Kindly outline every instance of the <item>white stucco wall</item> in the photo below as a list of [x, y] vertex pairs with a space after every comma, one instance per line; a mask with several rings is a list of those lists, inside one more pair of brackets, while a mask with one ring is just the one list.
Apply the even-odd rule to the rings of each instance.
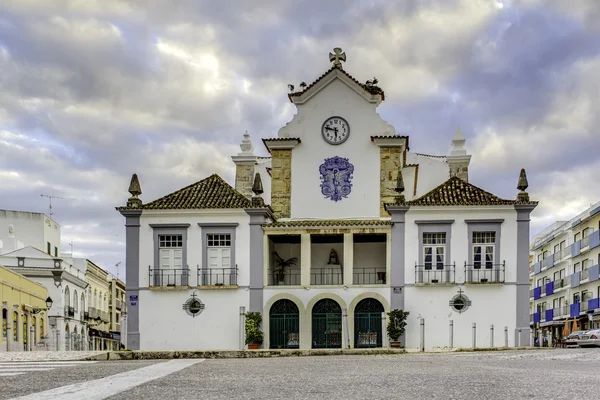
[[[409, 180], [406, 183], [406, 194], [407, 200], [420, 197], [449, 179], [449, 166], [444, 158], [434, 157], [430, 157], [420, 154], [406, 152], [406, 164], [418, 164], [417, 189], [414, 196], [414, 172], [410, 172]], [[406, 170], [414, 171], [413, 167]]]
[[[354, 217], [379, 217], [379, 200], [380, 150], [369, 138], [391, 128], [376, 112], [376, 105], [367, 101], [344, 83], [336, 79], [323, 89], [306, 103], [297, 106], [298, 111], [292, 122], [284, 128], [289, 137], [298, 137], [302, 142], [292, 150], [292, 165], [291, 218], [321, 218], [328, 219]], [[326, 158], [338, 156], [348, 158], [355, 168], [351, 182], [353, 186], [349, 196], [337, 203], [321, 195], [319, 167]], [[350, 136], [345, 142], [339, 145], [326, 144], [321, 135], [321, 128], [324, 121], [331, 116], [339, 116], [346, 119], [350, 127]]]
[[[0, 210], [0, 242], [4, 245], [0, 249], [0, 254], [8, 252], [31, 245], [45, 252], [47, 251], [47, 242], [51, 242], [52, 252], [52, 256], [54, 256], [54, 247], [58, 247], [58, 252], [60, 257], [60, 225], [55, 222], [45, 215], [41, 213], [39, 213], [5, 210]], [[14, 226], [13, 236], [9, 236], [9, 228], [10, 224]]]

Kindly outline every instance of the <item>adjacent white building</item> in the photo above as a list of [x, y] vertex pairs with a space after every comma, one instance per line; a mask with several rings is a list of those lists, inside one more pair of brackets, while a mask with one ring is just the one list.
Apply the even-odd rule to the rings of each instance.
[[143, 204], [137, 174], [132, 177], [127, 204], [116, 209], [125, 217], [128, 324], [128, 348], [146, 350], [233, 349], [244, 348], [241, 311], [259, 311], [263, 316], [264, 348], [295, 348], [388, 347], [385, 329], [385, 313], [398, 308], [411, 312], [402, 342], [407, 349], [421, 346], [420, 328], [423, 323], [425, 348], [493, 346], [529, 345], [529, 215], [538, 203], [529, 200], [525, 170], [521, 171], [516, 199], [502, 199], [467, 182], [470, 156], [465, 149], [465, 138], [457, 128], [449, 155], [439, 156], [409, 151], [409, 136], [400, 136], [376, 111], [385, 96], [377, 81], [359, 82], [342, 68], [342, 53], [337, 49], [329, 56], [334, 65], [314, 82], [288, 94], [297, 111], [292, 120], [279, 130], [277, 137], [262, 139], [271, 157], [256, 157], [249, 135], [245, 134], [238, 154], [232, 157], [236, 170], [235, 189], [215, 174], [159, 199]]
[[88, 285], [85, 280], [84, 272], [56, 257], [51, 256], [45, 252], [32, 246], [25, 247], [5, 254], [0, 255], [0, 265], [39, 283], [47, 288], [49, 297], [53, 300], [52, 306], [48, 312], [49, 338], [50, 348], [58, 351], [73, 350], [87, 350], [87, 331], [84, 317], [87, 301], [85, 292]]
[[59, 224], [43, 213], [8, 210], [0, 210], [0, 254], [5, 253], [23, 248], [29, 245], [39, 249], [43, 249], [46, 253], [54, 257], [59, 257], [60, 253], [60, 243], [61, 237]]

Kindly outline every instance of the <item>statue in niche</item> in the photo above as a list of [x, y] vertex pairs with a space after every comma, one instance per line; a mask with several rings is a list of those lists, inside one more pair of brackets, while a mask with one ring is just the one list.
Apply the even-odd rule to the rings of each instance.
[[339, 259], [337, 253], [334, 249], [331, 249], [331, 251], [329, 257], [328, 265], [339, 265]]

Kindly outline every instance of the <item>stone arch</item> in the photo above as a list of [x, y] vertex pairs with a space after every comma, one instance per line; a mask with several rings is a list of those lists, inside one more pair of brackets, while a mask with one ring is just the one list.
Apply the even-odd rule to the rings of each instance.
[[287, 293], [277, 293], [270, 297], [264, 304], [262, 316], [263, 316], [263, 331], [264, 333], [263, 348], [270, 348], [270, 324], [269, 317], [271, 308], [278, 300], [290, 300], [298, 307], [300, 322], [300, 339], [301, 341], [300, 346], [302, 347], [304, 343], [303, 336], [303, 332], [305, 329], [306, 323], [306, 310], [302, 301], [295, 295]]
[[[378, 293], [374, 292], [365, 292], [356, 296], [350, 303], [348, 310], [348, 329], [350, 338], [354, 338], [355, 332], [355, 321], [354, 316], [356, 307], [360, 301], [370, 298], [376, 299], [383, 305], [384, 311], [387, 314], [390, 310], [389, 302], [385, 297]], [[383, 334], [383, 347], [386, 347], [387, 333]], [[350, 340], [351, 347], [354, 347], [354, 340]]]
[[348, 339], [345, 335], [343, 327], [343, 320], [344, 310], [347, 309], [347, 305], [343, 298], [336, 294], [328, 292], [320, 293], [316, 295], [308, 302], [307, 307], [307, 319], [307, 332], [309, 341], [306, 348], [313, 348], [312, 343], [313, 325], [312, 316], [314, 307], [320, 300], [329, 299], [337, 302], [340, 307], [342, 311], [342, 337], [341, 341], [342, 343], [341, 347], [343, 348], [347, 347]]

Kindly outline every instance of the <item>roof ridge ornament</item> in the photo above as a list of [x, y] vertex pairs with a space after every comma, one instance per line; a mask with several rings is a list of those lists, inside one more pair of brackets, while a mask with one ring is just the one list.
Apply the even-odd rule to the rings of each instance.
[[524, 168], [522, 168], [520, 174], [518, 182], [517, 189], [520, 191], [517, 196], [517, 201], [520, 202], [530, 202], [529, 195], [526, 191], [528, 187], [528, 181], [526, 176], [526, 172]]
[[135, 208], [139, 208], [142, 204], [142, 200], [138, 196], [142, 194], [141, 186], [138, 177], [136, 173], [134, 173], [131, 179], [128, 191], [132, 196], [128, 199], [127, 203], [127, 207]]
[[346, 56], [345, 52], [343, 52], [341, 48], [337, 47], [333, 49], [333, 53], [329, 53], [329, 62], [333, 62], [333, 66], [340, 69], [343, 69], [341, 61], [346, 61]]
[[405, 191], [405, 187], [403, 179], [401, 167], [398, 171], [398, 174], [395, 188], [394, 189], [397, 194], [396, 193], [395, 199], [395, 203], [397, 204], [401, 204], [405, 202], [405, 195], [402, 193]]
[[264, 207], [265, 205], [264, 200], [261, 195], [264, 193], [261, 177], [260, 173], [256, 171], [255, 175], [252, 190], [254, 194], [251, 201], [252, 201], [252, 206], [255, 207]]

